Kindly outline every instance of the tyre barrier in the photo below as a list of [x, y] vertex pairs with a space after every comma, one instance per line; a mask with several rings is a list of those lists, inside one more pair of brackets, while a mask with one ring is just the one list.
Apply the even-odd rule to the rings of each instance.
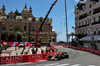
[[47, 60], [48, 56], [50, 55], [54, 56], [54, 55], [58, 54], [58, 49], [57, 51], [50, 53], [36, 54], [24, 55], [10, 56], [0, 56], [0, 64], [6, 64], [17, 63], [30, 62], [37, 62], [43, 60]]

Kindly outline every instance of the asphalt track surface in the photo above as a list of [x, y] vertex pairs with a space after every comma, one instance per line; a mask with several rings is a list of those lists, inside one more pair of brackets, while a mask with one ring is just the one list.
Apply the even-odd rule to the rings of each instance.
[[68, 59], [64, 59], [59, 61], [42, 61], [34, 63], [26, 62], [28, 63], [22, 63], [10, 64], [0, 65], [1, 66], [100, 66], [100, 56], [98, 55], [87, 52], [76, 50], [69, 48], [65, 48], [61, 46], [56, 46], [56, 47], [59, 51], [60, 52], [67, 52], [69, 54], [69, 58]]

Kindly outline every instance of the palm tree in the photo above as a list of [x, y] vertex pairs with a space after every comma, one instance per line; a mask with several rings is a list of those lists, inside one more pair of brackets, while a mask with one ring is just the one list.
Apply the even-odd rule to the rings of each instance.
[[22, 38], [23, 38], [24, 46], [22, 51], [21, 53], [22, 55], [25, 49], [25, 40], [27, 36], [28, 38], [27, 33], [28, 32], [24, 32]]
[[[15, 40], [17, 43], [17, 34], [22, 34], [22, 32], [24, 32], [21, 27], [17, 26], [13, 26], [15, 27], [10, 27], [10, 31], [12, 31], [12, 32], [8, 34], [15, 34]], [[15, 51], [16, 49], [16, 44], [15, 46]]]
[[72, 36], [72, 43], [73, 41], [73, 37], [75, 34], [73, 32], [69, 35]]
[[68, 37], [69, 41], [70, 43], [70, 36], [72, 35], [68, 34], [69, 39]]

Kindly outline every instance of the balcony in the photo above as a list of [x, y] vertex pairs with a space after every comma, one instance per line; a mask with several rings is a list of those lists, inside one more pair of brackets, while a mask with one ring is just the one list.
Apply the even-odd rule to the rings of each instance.
[[100, 13], [100, 7], [96, 9], [94, 9], [93, 14], [95, 14]]
[[78, 27], [79, 28], [86, 27], [90, 25], [88, 23], [87, 25], [83, 25]]
[[87, 17], [87, 13], [84, 14], [79, 17], [79, 21], [80, 20]]
[[100, 24], [100, 21], [96, 22], [94, 22], [90, 25]]

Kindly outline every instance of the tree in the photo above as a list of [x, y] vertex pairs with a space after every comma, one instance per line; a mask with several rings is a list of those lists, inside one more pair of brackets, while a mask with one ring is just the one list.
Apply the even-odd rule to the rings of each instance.
[[64, 44], [66, 42], [62, 41], [59, 41], [58, 44]]
[[72, 43], [73, 41], [73, 36], [75, 36], [75, 34], [73, 32], [69, 35], [72, 36]]
[[[9, 33], [10, 34], [15, 34], [15, 40], [17, 43], [17, 34], [24, 34], [21, 32], [24, 32], [21, 27], [17, 26], [13, 26], [15, 27], [10, 27], [10, 29], [9, 30], [13, 32]], [[16, 49], [16, 44], [15, 46], [15, 51]]]
[[68, 37], [70, 43], [70, 36], [72, 35], [68, 34]]

